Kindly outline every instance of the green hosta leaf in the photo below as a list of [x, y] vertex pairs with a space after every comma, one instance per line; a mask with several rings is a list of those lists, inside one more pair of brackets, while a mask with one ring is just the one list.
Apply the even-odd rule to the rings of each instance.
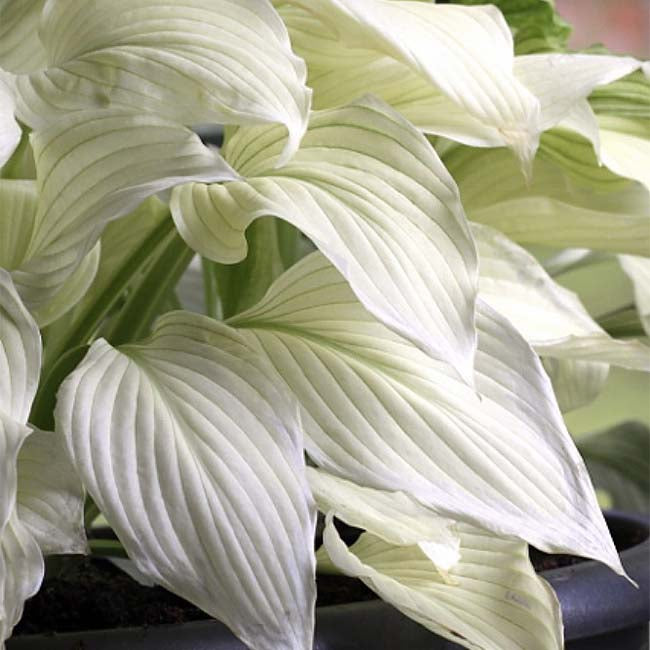
[[22, 616], [24, 601], [35, 594], [40, 587], [44, 573], [44, 565], [43, 558], [38, 545], [28, 530], [14, 513], [3, 530], [0, 540], [0, 647], [4, 648], [4, 641], [11, 635], [13, 628]]
[[479, 296], [508, 319], [540, 354], [562, 358], [571, 358], [615, 364], [626, 368], [650, 371], [650, 348], [639, 341], [625, 341], [612, 338], [591, 318], [576, 294], [562, 287], [551, 278], [533, 256], [498, 232], [486, 226], [474, 225], [473, 231], [479, 252], [480, 268]]
[[470, 382], [475, 344], [473, 313], [476, 272], [475, 250], [454, 183], [424, 137], [389, 107], [368, 97], [348, 107], [314, 113], [300, 150], [285, 168], [274, 170], [283, 143], [278, 128], [240, 129], [227, 145], [223, 154], [246, 180], [218, 185], [191, 184], [179, 187], [173, 193], [171, 207], [177, 227], [190, 246], [206, 257], [227, 263], [237, 262], [246, 256], [245, 228], [258, 216], [276, 215], [301, 229], [347, 278], [358, 297], [379, 319], [432, 354], [448, 360]]
[[38, 33], [39, 19], [46, 0], [0, 0], [0, 67], [15, 73], [33, 72], [47, 66], [47, 56]]
[[41, 339], [38, 327], [24, 306], [15, 288], [9, 273], [0, 268], [0, 413], [22, 424], [26, 423], [38, 384], [41, 361]]
[[579, 442], [579, 448], [585, 459], [611, 468], [637, 484], [646, 495], [650, 495], [650, 428], [642, 423], [629, 421], [609, 429], [582, 438]]
[[86, 543], [83, 519], [84, 507], [84, 495], [81, 485], [65, 449], [61, 437], [51, 432], [34, 430], [21, 447], [18, 459], [18, 516], [37, 542], [44, 554], [82, 553], [86, 552]]
[[512, 157], [504, 150], [479, 150], [457, 147], [445, 153], [444, 162], [459, 186], [463, 205], [470, 219], [493, 227], [520, 243], [585, 248], [646, 256], [650, 250], [650, 193], [640, 184], [620, 177], [599, 166], [590, 143], [585, 139], [566, 131], [546, 133], [542, 139], [542, 147], [533, 165], [532, 181], [527, 186]]
[[0, 167], [2, 167], [9, 159], [20, 142], [21, 136], [21, 129], [14, 117], [15, 102], [14, 95], [9, 79], [3, 76], [3, 72], [0, 68]]
[[525, 543], [511, 538], [502, 538], [467, 524], [458, 524], [455, 529], [460, 538], [460, 561], [443, 577], [431, 561], [417, 546], [394, 546], [367, 532], [349, 549], [340, 538], [329, 515], [324, 533], [324, 545], [333, 562], [347, 575], [358, 577], [385, 600], [414, 620], [440, 635], [473, 650], [561, 650], [564, 646], [559, 602], [550, 586], [536, 574], [528, 556], [528, 548]]
[[285, 269], [279, 245], [279, 229], [278, 220], [274, 218], [263, 218], [252, 223], [246, 233], [247, 253], [245, 259], [235, 264], [220, 264], [204, 258], [203, 263], [204, 276], [207, 275], [209, 284], [214, 287], [219, 309], [214, 311], [222, 318], [227, 318], [253, 305], [262, 297], [273, 281]]
[[[552, 0], [494, 0], [493, 4], [502, 12], [513, 33], [515, 50], [516, 54], [527, 54], [537, 52], [563, 50], [567, 47], [568, 41], [571, 31], [570, 25], [565, 22], [554, 9]], [[460, 0], [459, 4], [470, 5], [484, 4], [484, 0]]]
[[133, 111], [152, 113], [186, 125], [211, 122], [229, 124], [282, 123], [290, 133], [283, 158], [287, 159], [298, 146], [307, 122], [311, 92], [305, 85], [305, 63], [292, 53], [286, 28], [268, 0], [188, 0], [178, 5], [160, 0], [115, 0], [110, 3], [80, 3], [75, 0], [54, 0], [47, 3], [42, 17], [40, 34], [50, 62], [49, 69], [17, 78], [21, 119], [31, 126], [46, 124], [56, 115], [83, 108], [120, 107]]
[[[314, 88], [316, 107], [323, 108], [345, 105], [365, 93], [378, 94], [401, 111], [415, 101], [416, 115], [404, 111], [409, 120], [417, 115], [417, 106], [429, 96], [434, 95], [433, 105], [423, 107], [419, 111], [424, 121], [415, 124], [433, 132], [463, 139], [473, 138], [473, 129], [483, 127], [503, 145], [510, 145], [526, 163], [531, 161], [538, 142], [538, 101], [513, 75], [513, 46], [511, 34], [500, 12], [491, 6], [472, 7], [380, 0], [308, 0], [291, 0], [288, 4], [302, 7], [317, 20], [292, 9], [284, 12], [295, 48], [307, 61], [310, 70], [309, 85]], [[436, 115], [436, 101], [450, 105], [450, 114], [460, 111], [468, 117], [466, 130], [461, 120], [448, 119], [444, 114]]]
[[458, 379], [449, 364], [435, 360], [379, 323], [363, 308], [339, 273], [318, 252], [302, 260], [280, 277], [258, 305], [229, 321], [236, 327], [246, 329], [259, 344], [301, 403], [307, 451], [316, 464], [332, 473], [365, 486], [409, 493], [449, 518], [462, 519], [500, 534], [519, 536], [539, 548], [596, 557], [620, 571], [617, 558], [583, 464], [565, 428], [547, 377], [532, 349], [509, 323], [482, 303], [477, 313], [478, 345], [475, 368], [476, 391]]
[[459, 561], [459, 540], [454, 531], [451, 520], [436, 516], [431, 511], [403, 492], [389, 492], [363, 487], [319, 469], [307, 467], [307, 475], [312, 493], [320, 510], [325, 513], [334, 512], [335, 516], [350, 525], [371, 531], [386, 542], [400, 546], [418, 546], [440, 570], [446, 571]]
[[237, 332], [209, 318], [178, 311], [161, 318], [150, 341], [116, 350], [102, 340], [95, 342], [84, 360], [60, 388], [56, 414], [57, 430], [63, 433], [84, 485], [142, 573], [224, 621], [251, 648], [268, 650], [280, 648], [307, 650], [311, 647], [315, 590], [313, 544], [315, 513], [304, 475], [304, 461], [296, 406], [274, 387], [277, 382], [270, 368], [251, 352]]
[[603, 508], [612, 508], [641, 514], [647, 518], [650, 514], [650, 494], [640, 489], [637, 484], [632, 481], [626, 476], [606, 465], [602, 465], [598, 462], [586, 460], [587, 467], [599, 497], [599, 501], [604, 502]]
[[39, 203], [34, 220], [34, 230], [22, 262], [12, 273], [21, 296], [31, 310], [37, 311], [50, 301], [94, 246], [107, 223], [131, 211], [146, 197], [176, 184], [189, 180], [220, 180], [237, 177], [219, 156], [202, 145], [197, 136], [174, 123], [152, 116], [143, 116], [116, 110], [73, 111], [49, 127], [31, 135], [38, 172]]
[[631, 256], [619, 256], [619, 261], [623, 269], [632, 281], [634, 288], [636, 306], [645, 331], [650, 337], [650, 259], [646, 258]]
[[640, 70], [624, 78], [614, 82], [604, 87], [595, 89], [589, 98], [589, 102], [596, 113], [601, 116], [612, 115], [616, 117], [650, 119], [650, 82]]

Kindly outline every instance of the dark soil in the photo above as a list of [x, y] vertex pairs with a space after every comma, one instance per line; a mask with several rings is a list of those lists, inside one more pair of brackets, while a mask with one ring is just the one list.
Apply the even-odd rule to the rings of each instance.
[[[107, 560], [93, 557], [62, 556], [49, 563], [45, 581], [38, 594], [26, 603], [24, 614], [13, 635], [87, 630], [184, 622], [208, 618], [201, 610], [160, 587], [146, 587], [137, 583]], [[317, 606], [325, 606], [373, 599], [377, 596], [358, 580], [341, 576], [319, 575], [317, 579], [318, 595]], [[584, 561], [572, 556], [550, 555], [531, 549], [531, 558], [538, 572]], [[621, 536], [622, 531], [611, 530], [620, 551], [644, 541], [642, 534]], [[341, 533], [348, 544], [353, 542], [359, 531], [342, 528]]]

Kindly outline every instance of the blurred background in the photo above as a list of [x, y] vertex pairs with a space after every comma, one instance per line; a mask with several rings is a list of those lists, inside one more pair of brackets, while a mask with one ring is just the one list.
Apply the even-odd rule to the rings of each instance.
[[614, 53], [628, 53], [640, 58], [650, 58], [650, 0], [555, 0], [557, 12], [574, 27], [570, 45], [574, 49], [584, 48], [597, 43], [603, 44]]

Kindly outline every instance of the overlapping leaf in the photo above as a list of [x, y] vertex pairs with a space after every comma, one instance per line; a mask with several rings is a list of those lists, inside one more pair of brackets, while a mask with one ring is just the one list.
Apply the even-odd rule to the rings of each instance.
[[178, 5], [158, 0], [118, 0], [108, 3], [80, 3], [75, 0], [52, 0], [45, 5], [40, 32], [50, 65], [47, 69], [17, 78], [20, 118], [32, 127], [48, 123], [58, 114], [65, 114], [74, 109], [91, 109], [111, 106], [156, 115], [187, 125], [212, 122], [222, 124], [282, 123], [288, 131], [289, 137], [284, 155], [287, 159], [297, 147], [306, 126], [311, 92], [305, 85], [306, 66], [291, 50], [286, 28], [268, 0], [188, 0]]
[[149, 342], [116, 350], [102, 340], [96, 342], [75, 372], [61, 386], [57, 409], [57, 429], [64, 433], [76, 467], [85, 485], [141, 572], [225, 622], [251, 648], [268, 650], [280, 648], [307, 650], [311, 647], [315, 590], [313, 544], [315, 513], [304, 475], [304, 462], [296, 406], [278, 391], [271, 369], [251, 352], [237, 332], [205, 317], [176, 311], [162, 318]]
[[11, 81], [0, 68], [0, 167], [2, 167], [9, 159], [19, 143], [21, 136], [21, 130], [14, 116], [15, 102]]
[[645, 331], [650, 337], [650, 259], [645, 257], [629, 256], [625, 255], [619, 257], [620, 264], [633, 283], [637, 310], [641, 319]]
[[423, 136], [387, 105], [367, 97], [347, 107], [314, 113], [300, 149], [291, 162], [280, 170], [273, 169], [282, 146], [281, 132], [276, 128], [241, 129], [226, 146], [224, 155], [246, 180], [218, 185], [191, 184], [179, 187], [173, 193], [171, 207], [177, 227], [190, 246], [205, 256], [228, 264], [242, 259], [246, 253], [245, 229], [257, 216], [276, 215], [301, 229], [346, 277], [362, 303], [388, 326], [429, 352], [450, 362], [470, 382], [476, 337], [473, 326], [476, 273], [475, 251], [454, 183]]
[[[37, 188], [24, 191], [30, 196], [22, 201], [20, 215], [6, 214], [18, 229], [33, 220], [28, 240], [23, 234], [14, 238], [28, 243], [19, 263], [13, 264], [12, 275], [23, 300], [34, 313], [45, 309], [95, 245], [106, 224], [132, 210], [147, 196], [189, 179], [212, 180], [237, 177], [219, 156], [202, 145], [198, 138], [187, 129], [176, 124], [153, 116], [143, 116], [112, 109], [72, 112], [49, 127], [34, 134], [32, 140], [38, 172]], [[29, 214], [35, 203], [38, 190], [38, 203], [35, 213]]]
[[501, 538], [468, 524], [456, 524], [456, 531], [460, 538], [461, 560], [443, 576], [437, 571], [433, 562], [416, 546], [394, 546], [367, 532], [349, 549], [340, 538], [329, 516], [324, 533], [324, 545], [333, 562], [347, 575], [358, 577], [385, 600], [408, 616], [441, 636], [472, 650], [560, 650], [563, 646], [562, 624], [559, 603], [550, 586], [536, 575], [528, 556], [526, 543], [510, 538]]
[[459, 540], [454, 530], [452, 521], [438, 516], [412, 498], [402, 492], [388, 492], [360, 486], [320, 469], [308, 467], [307, 472], [309, 484], [319, 509], [324, 513], [334, 512], [335, 516], [352, 526], [369, 530], [390, 544], [401, 546], [418, 546], [435, 564], [439, 570], [446, 571], [459, 561]]
[[506, 317], [538, 352], [546, 356], [610, 363], [631, 369], [650, 371], [650, 348], [638, 341], [625, 341], [612, 338], [595, 322], [587, 312], [577, 295], [555, 283], [533, 256], [498, 232], [488, 227], [475, 225], [473, 231], [479, 252], [481, 270], [479, 288], [481, 298]]
[[408, 492], [448, 517], [465, 520], [497, 533], [522, 537], [539, 548], [595, 557], [621, 570], [582, 461], [564, 426], [548, 378], [533, 351], [510, 324], [484, 304], [476, 315], [479, 339], [474, 378], [478, 393], [456, 378], [448, 364], [434, 360], [375, 320], [358, 302], [343, 279], [320, 254], [312, 254], [283, 274], [257, 306], [230, 320], [235, 327], [245, 328], [260, 345], [302, 404], [307, 451], [318, 465], [337, 475], [369, 487]]
[[43, 575], [43, 562], [38, 546], [16, 515], [17, 478], [17, 460], [20, 449], [31, 430], [26, 424], [27, 418], [36, 389], [40, 368], [40, 334], [34, 321], [23, 305], [7, 272], [0, 268], [0, 647], [9, 635], [21, 615], [24, 600], [37, 590]]
[[537, 99], [513, 76], [513, 46], [511, 34], [501, 13], [492, 6], [471, 7], [381, 0], [321, 0], [317, 2], [293, 0], [288, 4], [301, 6], [305, 11], [283, 8], [283, 16], [288, 25], [295, 49], [309, 62], [309, 83], [315, 90], [315, 106], [325, 108], [346, 104], [365, 93], [377, 94], [400, 110], [419, 127], [472, 144], [479, 144], [487, 138], [490, 143], [509, 144], [528, 165], [537, 146], [539, 132]]
[[85, 553], [86, 543], [83, 519], [84, 505], [84, 497], [83, 490], [64, 447], [62, 438], [53, 432], [34, 430], [21, 447], [18, 459], [18, 517], [37, 542], [44, 554]]
[[544, 135], [541, 148], [533, 166], [532, 181], [527, 185], [518, 172], [516, 161], [504, 150], [478, 150], [460, 147], [453, 148], [444, 155], [445, 164], [458, 184], [463, 204], [469, 219], [494, 227], [516, 242], [564, 247], [576, 247], [646, 256], [650, 250], [650, 194], [640, 183], [622, 178], [599, 166], [590, 142], [578, 135], [565, 130], [555, 130]]
[[45, 67], [47, 63], [46, 53], [38, 34], [39, 21], [45, 0], [0, 0], [0, 67], [13, 73], [29, 73]]
[[41, 346], [40, 333], [36, 324], [25, 308], [15, 288], [8, 272], [0, 268], [0, 413], [22, 424], [26, 423], [34, 396], [38, 385], [41, 359]]
[[609, 374], [610, 367], [608, 363], [584, 360], [577, 360], [569, 358], [557, 358], [547, 355], [543, 360], [543, 364], [551, 380], [553, 388], [560, 410], [564, 413], [577, 409], [594, 401], [605, 387]]
[[0, 614], [0, 647], [4, 649], [4, 641], [11, 635], [13, 628], [21, 618], [25, 600], [35, 594], [39, 589], [44, 573], [44, 564], [42, 554], [36, 541], [14, 513], [4, 527], [0, 539], [0, 600], [4, 609]]

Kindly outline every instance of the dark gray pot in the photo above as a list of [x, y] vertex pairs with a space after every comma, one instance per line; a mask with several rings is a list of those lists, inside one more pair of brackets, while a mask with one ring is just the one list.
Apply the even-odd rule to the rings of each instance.
[[[640, 585], [638, 590], [595, 561], [544, 572], [544, 577], [551, 583], [561, 601], [567, 642], [566, 650], [648, 650], [648, 622], [650, 618], [650, 546], [648, 521], [628, 514], [609, 512], [606, 519], [615, 538], [619, 532], [640, 531], [645, 541], [621, 554], [623, 563], [630, 577]], [[455, 650], [461, 647], [432, 634], [380, 600], [318, 609], [314, 650]], [[172, 626], [168, 625], [146, 628], [129, 628], [46, 636], [17, 637], [6, 644], [8, 650], [246, 650], [244, 645], [235, 639], [225, 626], [215, 621], [202, 621]]]

